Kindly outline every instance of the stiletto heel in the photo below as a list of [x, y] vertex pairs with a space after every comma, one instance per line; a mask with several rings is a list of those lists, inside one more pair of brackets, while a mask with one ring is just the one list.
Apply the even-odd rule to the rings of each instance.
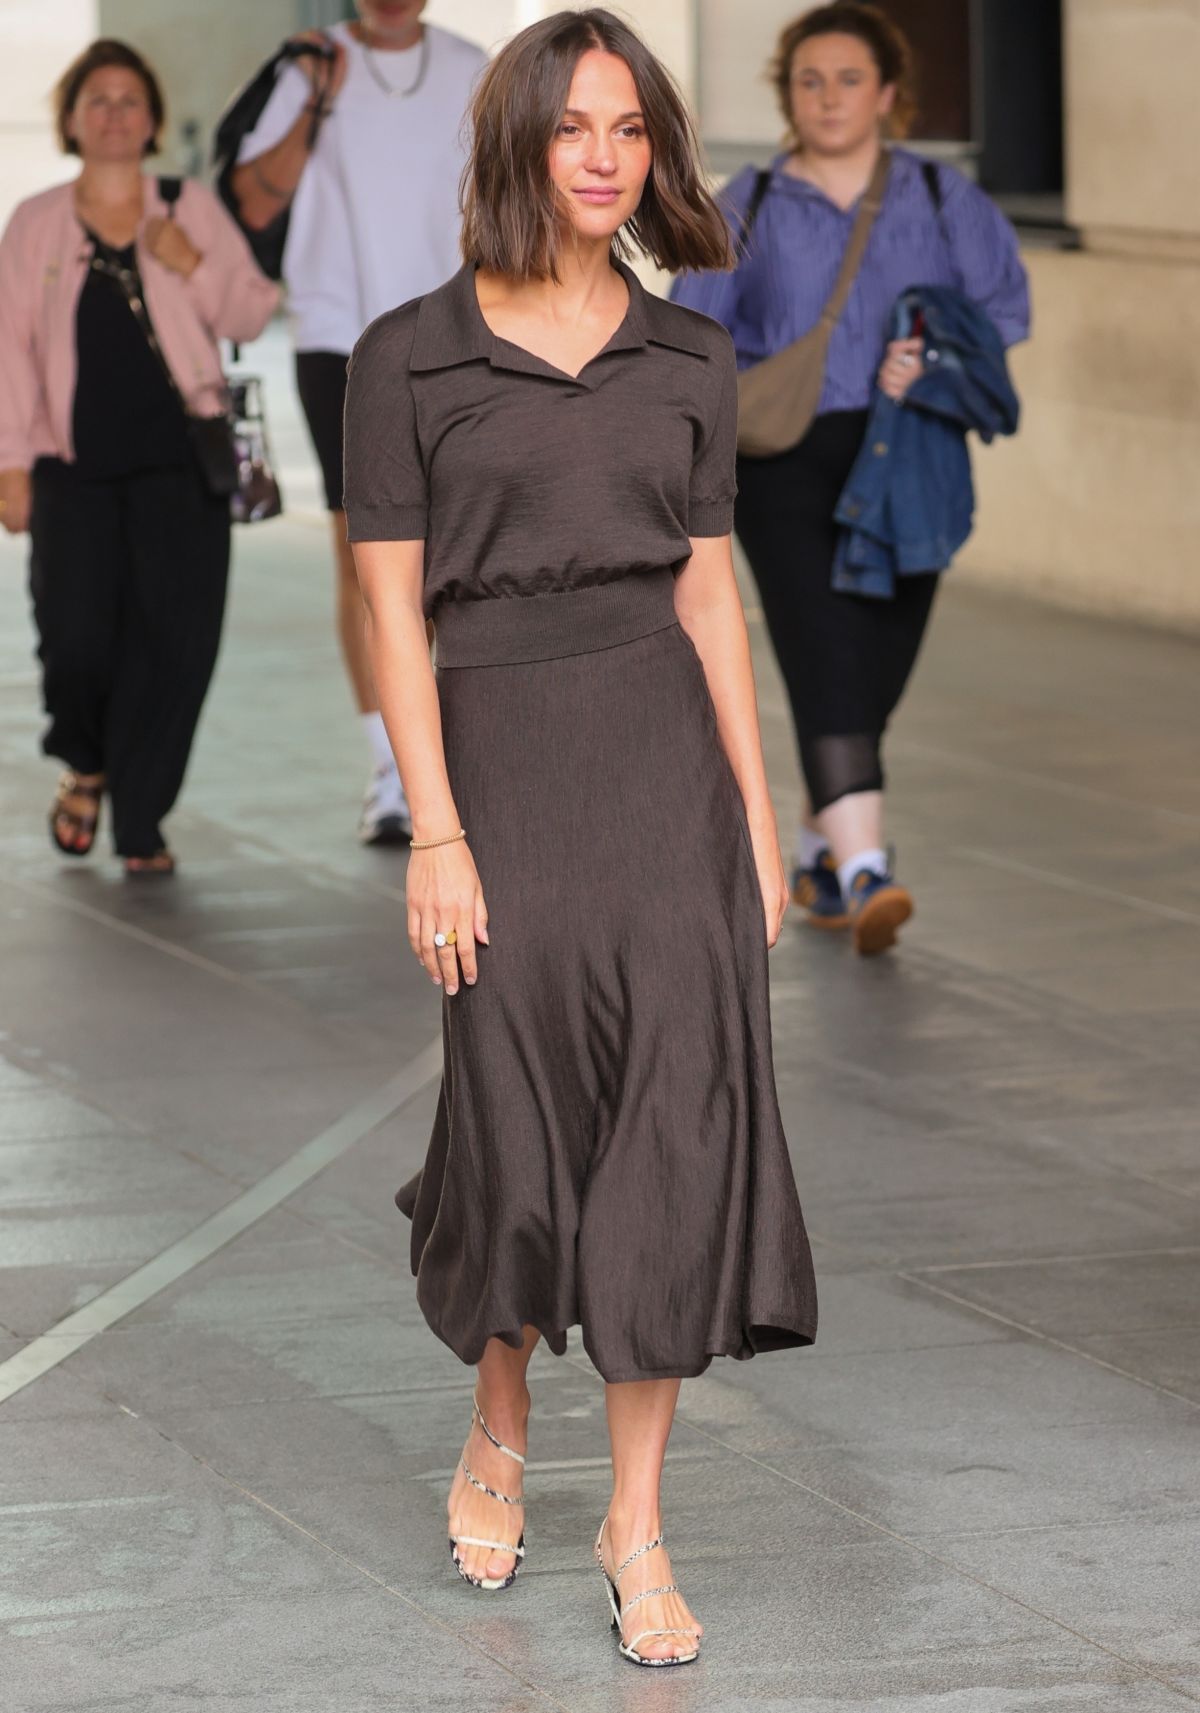
[[617, 1631], [619, 1651], [622, 1657], [641, 1667], [661, 1667], [678, 1666], [694, 1662], [699, 1656], [699, 1647], [695, 1646], [692, 1652], [659, 1658], [645, 1657], [637, 1651], [638, 1644], [650, 1637], [678, 1635], [697, 1640], [693, 1630], [680, 1627], [642, 1630], [626, 1643], [623, 1636], [623, 1617], [644, 1600], [657, 1596], [680, 1592], [678, 1585], [672, 1583], [646, 1590], [622, 1603], [619, 1591], [620, 1578], [635, 1561], [664, 1544], [664, 1536], [660, 1535], [631, 1553], [618, 1567], [613, 1577], [609, 1577], [603, 1561], [602, 1542], [608, 1520], [607, 1515], [600, 1527], [595, 1546], [595, 1554], [605, 1585], [611, 1609], [611, 1627]]
[[[449, 1535], [451, 1557], [460, 1577], [472, 1586], [488, 1592], [503, 1591], [514, 1583], [525, 1555], [525, 1536], [523, 1530], [517, 1544], [463, 1535]], [[515, 1555], [517, 1562], [505, 1578], [477, 1577], [467, 1572], [456, 1550], [462, 1545], [491, 1548], [492, 1550]], [[468, 1465], [464, 1454], [460, 1459], [460, 1466], [469, 1484], [477, 1490], [505, 1505], [523, 1506], [524, 1498], [507, 1495], [492, 1488], [477, 1478]], [[473, 1416], [491, 1445], [523, 1468], [526, 1461], [525, 1457], [504, 1444], [492, 1433], [478, 1405], [477, 1396], [473, 1401]]]

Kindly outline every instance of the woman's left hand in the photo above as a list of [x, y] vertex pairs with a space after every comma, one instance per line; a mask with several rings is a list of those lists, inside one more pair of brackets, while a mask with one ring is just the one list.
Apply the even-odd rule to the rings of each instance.
[[890, 342], [878, 376], [878, 385], [885, 395], [897, 402], [903, 399], [909, 388], [923, 373], [923, 340], [918, 337]]
[[146, 221], [142, 236], [145, 246], [154, 257], [166, 267], [186, 278], [192, 274], [202, 259], [200, 252], [195, 249], [176, 220], [155, 216]]
[[767, 932], [767, 947], [774, 947], [779, 937], [790, 894], [779, 842], [776, 822], [772, 815], [760, 824], [751, 823], [751, 840], [762, 898]]

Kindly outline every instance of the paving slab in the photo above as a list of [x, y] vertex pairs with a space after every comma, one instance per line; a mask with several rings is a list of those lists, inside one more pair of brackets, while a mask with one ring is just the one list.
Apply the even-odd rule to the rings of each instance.
[[1200, 1651], [1200, 1619], [1195, 1594], [1199, 1569], [1200, 1531], [1194, 1518], [1148, 1518], [1102, 1526], [1067, 1526], [955, 1542], [953, 1559], [998, 1587], [1038, 1606], [1048, 1606], [1076, 1628], [1082, 1618], [1090, 1635], [1128, 1660], [1178, 1680], [1195, 1680]]
[[[0, 1366], [42, 1333], [65, 1359], [0, 1406], [0, 1619], [8, 1713], [370, 1713], [371, 1709], [610, 1713], [1160, 1713], [1200, 1702], [1195, 1616], [1200, 1279], [1200, 650], [1194, 640], [1050, 612], [947, 580], [924, 658], [890, 741], [890, 832], [919, 908], [898, 957], [867, 962], [791, 920], [770, 960], [781, 1106], [818, 1256], [823, 1322], [814, 1352], [716, 1364], [684, 1390], [665, 1480], [674, 1565], [710, 1632], [699, 1667], [641, 1675], [616, 1658], [590, 1547], [608, 1489], [602, 1386], [573, 1334], [566, 1358], [534, 1355], [527, 1567], [502, 1600], [472, 1594], [451, 1572], [445, 1540], [445, 1488], [469, 1420], [470, 1376], [423, 1325], [393, 1191], [422, 1161], [437, 1090], [432, 1084], [224, 1246], [73, 1353], [58, 1324], [354, 1112], [437, 1038], [439, 1007], [404, 941], [404, 855], [363, 850], [354, 835], [365, 757], [331, 634], [328, 547], [281, 336], [262, 345], [291, 512], [239, 537], [226, 646], [173, 832], [181, 873], [163, 888], [127, 887], [106, 848], [75, 866], [51, 854], [43, 825], [55, 768], [42, 758], [20, 544], [0, 539]], [[797, 794], [787, 710], [750, 592], [768, 768], [788, 843]]]
[[[1175, 1328], [1200, 1328], [1200, 1244], [1176, 1249], [1025, 1261], [1019, 1265], [939, 1266], [932, 1278], [956, 1295], [1031, 1327], [1061, 1338], [1083, 1338], [1106, 1334], [1117, 1336]], [[1184, 1204], [1185, 1223], [1197, 1215]]]

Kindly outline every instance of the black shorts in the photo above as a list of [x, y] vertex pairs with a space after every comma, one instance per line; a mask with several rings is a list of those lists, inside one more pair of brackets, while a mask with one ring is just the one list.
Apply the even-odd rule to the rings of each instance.
[[298, 394], [321, 470], [327, 506], [332, 511], [344, 510], [343, 493], [344, 411], [349, 354], [323, 351], [304, 351], [295, 354], [295, 371]]

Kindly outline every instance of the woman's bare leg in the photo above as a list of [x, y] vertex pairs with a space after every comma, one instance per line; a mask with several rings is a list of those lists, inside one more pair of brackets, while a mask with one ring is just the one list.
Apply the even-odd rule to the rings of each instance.
[[[526, 1449], [530, 1399], [525, 1374], [540, 1334], [532, 1327], [524, 1328], [524, 1346], [517, 1351], [496, 1338], [490, 1339], [477, 1369], [477, 1401], [494, 1437], [523, 1455]], [[454, 1476], [448, 1503], [450, 1536], [464, 1535], [499, 1541], [519, 1542], [523, 1528], [524, 1508], [500, 1503], [474, 1488], [467, 1480], [460, 1464]], [[486, 1485], [506, 1495], [517, 1496], [523, 1491], [521, 1466], [493, 1446], [473, 1418], [463, 1455], [473, 1474]], [[517, 1563], [515, 1555], [478, 1547], [461, 1546], [458, 1557], [469, 1576], [503, 1580]]]
[[[611, 1578], [628, 1555], [658, 1536], [662, 1529], [660, 1489], [663, 1464], [681, 1384], [677, 1379], [606, 1384], [605, 1394], [613, 1462], [614, 1484], [602, 1546], [605, 1566]], [[703, 1632], [680, 1593], [646, 1599], [633, 1608], [622, 1630], [627, 1642], [643, 1630], [680, 1629], [698, 1637]], [[644, 1590], [663, 1586], [673, 1581], [665, 1548], [660, 1548], [635, 1561], [622, 1578], [620, 1592], [623, 1604]], [[637, 1651], [647, 1657], [665, 1657], [694, 1651], [688, 1634], [646, 1638]]]

